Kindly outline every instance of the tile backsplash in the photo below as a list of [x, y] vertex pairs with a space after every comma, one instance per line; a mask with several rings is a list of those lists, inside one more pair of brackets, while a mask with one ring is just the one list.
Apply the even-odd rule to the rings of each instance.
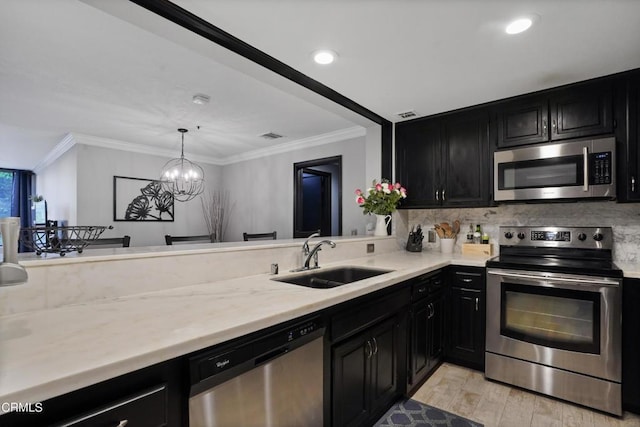
[[489, 234], [490, 242], [494, 244], [494, 250], [497, 250], [498, 227], [507, 225], [530, 226], [608, 226], [613, 228], [614, 236], [614, 248], [613, 255], [615, 261], [635, 263], [640, 261], [640, 204], [624, 204], [607, 201], [597, 202], [550, 203], [540, 204], [506, 204], [488, 208], [464, 208], [399, 210], [394, 215], [395, 229], [399, 244], [403, 245], [412, 226], [421, 224], [425, 232], [424, 250], [439, 250], [439, 241], [428, 243], [426, 237], [426, 230], [432, 229], [434, 224], [446, 221], [450, 223], [457, 219], [461, 222], [461, 229], [453, 252], [461, 252], [461, 245], [465, 242], [469, 224], [481, 224], [483, 230]]

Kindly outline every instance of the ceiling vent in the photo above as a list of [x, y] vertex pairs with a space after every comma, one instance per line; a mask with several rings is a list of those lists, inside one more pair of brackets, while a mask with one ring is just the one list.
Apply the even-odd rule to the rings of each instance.
[[409, 111], [408, 111], [397, 113], [397, 117], [398, 116], [403, 119], [409, 119], [407, 118], [417, 117], [417, 115], [415, 111], [411, 110]]
[[269, 132], [261, 135], [259, 136], [265, 139], [271, 140], [281, 138], [284, 136], [271, 132]]

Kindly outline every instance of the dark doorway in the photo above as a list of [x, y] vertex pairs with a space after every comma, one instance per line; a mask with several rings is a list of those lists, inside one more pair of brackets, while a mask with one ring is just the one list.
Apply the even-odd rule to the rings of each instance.
[[313, 233], [318, 232], [323, 236], [341, 235], [341, 156], [334, 157], [302, 162], [294, 164], [294, 237], [307, 237]]

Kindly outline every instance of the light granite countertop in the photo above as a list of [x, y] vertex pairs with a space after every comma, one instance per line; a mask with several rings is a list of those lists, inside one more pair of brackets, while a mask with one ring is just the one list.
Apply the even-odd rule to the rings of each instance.
[[323, 268], [345, 265], [352, 265], [395, 270], [390, 273], [331, 289], [314, 289], [272, 281], [273, 276], [265, 274], [135, 295], [51, 309], [0, 317], [0, 402], [38, 402], [158, 363], [221, 343], [279, 323], [312, 313], [395, 284], [420, 274], [450, 265], [484, 266], [487, 258], [440, 254], [432, 252], [415, 253], [399, 252], [326, 264]]

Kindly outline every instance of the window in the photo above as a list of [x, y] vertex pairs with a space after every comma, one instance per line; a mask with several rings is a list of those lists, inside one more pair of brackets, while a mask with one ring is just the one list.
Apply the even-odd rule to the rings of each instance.
[[[11, 206], [13, 186], [13, 172], [4, 170], [0, 170], [0, 218], [4, 217], [11, 216]], [[0, 234], [0, 245], [2, 245], [2, 237]]]
[[[0, 217], [20, 217], [21, 227], [27, 227], [31, 226], [33, 221], [30, 197], [33, 193], [34, 186], [33, 183], [35, 175], [30, 171], [22, 170], [0, 169]], [[26, 249], [19, 248], [20, 252]], [[0, 245], [2, 244], [0, 236]]]

